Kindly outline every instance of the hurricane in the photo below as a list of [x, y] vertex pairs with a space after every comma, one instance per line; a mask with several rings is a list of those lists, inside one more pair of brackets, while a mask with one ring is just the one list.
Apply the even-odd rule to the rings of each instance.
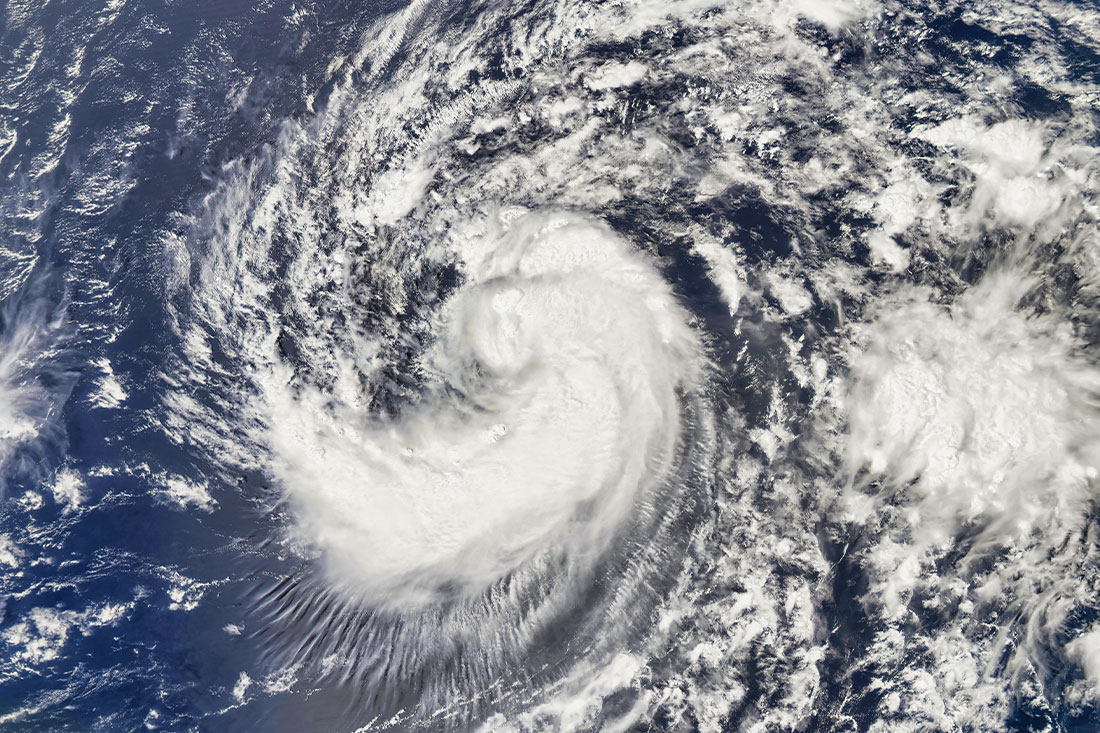
[[383, 731], [1085, 731], [1100, 728], [1100, 9], [1070, 0], [988, 0], [966, 3], [877, 0], [521, 0], [90, 2], [0, 4], [0, 729], [20, 730]]

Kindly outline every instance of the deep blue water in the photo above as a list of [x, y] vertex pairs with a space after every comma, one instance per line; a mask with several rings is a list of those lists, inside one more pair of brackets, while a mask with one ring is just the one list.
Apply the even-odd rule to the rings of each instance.
[[[83, 473], [100, 466], [146, 466], [145, 471], [201, 477], [204, 469], [185, 445], [172, 445], [149, 422], [159, 407], [157, 374], [165, 365], [172, 338], [166, 310], [164, 254], [158, 240], [172, 225], [169, 212], [185, 209], [228, 159], [254, 151], [272, 139], [282, 118], [303, 113], [300, 84], [324, 92], [318, 77], [333, 52], [350, 42], [348, 30], [387, 10], [383, 6], [348, 3], [324, 8], [296, 38], [284, 34], [285, 3], [258, 12], [251, 3], [218, 1], [190, 3], [125, 3], [113, 14], [91, 2], [50, 2], [31, 8], [28, 26], [44, 33], [41, 57], [23, 83], [5, 90], [5, 114], [20, 136], [0, 168], [5, 184], [4, 246], [38, 258], [23, 286], [4, 300], [4, 322], [9, 329], [32, 309], [65, 311], [65, 346], [35, 375], [56, 396], [49, 419], [51, 438], [23, 447], [11, 461], [5, 489], [9, 499], [37, 487], [61, 465]], [[0, 715], [26, 708], [42, 710], [8, 725], [20, 730], [130, 730], [148, 722], [176, 730], [190, 727], [216, 710], [211, 690], [232, 687], [238, 674], [231, 661], [255, 654], [247, 640], [228, 636], [220, 629], [243, 600], [236, 538], [256, 533], [256, 509], [240, 486], [212, 484], [209, 491], [224, 511], [210, 517], [149, 500], [149, 480], [135, 475], [111, 475], [86, 479], [87, 514], [71, 520], [52, 501], [35, 511], [7, 510], [1, 524], [33, 560], [4, 581], [3, 621], [8, 624], [36, 607], [77, 608], [149, 598], [128, 613], [123, 627], [71, 633], [60, 656], [38, 672], [5, 674]], [[209, 602], [193, 614], [171, 609], [171, 572], [178, 570], [198, 584], [232, 578], [230, 585], [211, 590]], [[128, 385], [125, 409], [92, 409], [96, 359], [107, 359]], [[18, 55], [28, 32], [3, 22], [4, 74], [21, 71]], [[272, 712], [245, 717], [256, 729], [302, 729], [293, 717]], [[60, 157], [56, 169], [31, 181], [26, 162], [42, 152]], [[72, 101], [64, 104], [65, 67], [73, 53], [82, 51]], [[69, 136], [60, 147], [48, 135], [60, 115], [69, 115]], [[133, 183], [123, 194], [101, 187], [104, 174]], [[40, 212], [31, 224], [19, 211], [30, 201]], [[234, 110], [226, 96], [234, 83], [243, 97]], [[232, 717], [205, 729], [237, 729]]]

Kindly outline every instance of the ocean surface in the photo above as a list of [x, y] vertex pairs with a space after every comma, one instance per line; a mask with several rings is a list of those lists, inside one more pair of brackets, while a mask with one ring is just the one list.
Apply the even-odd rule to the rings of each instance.
[[1100, 731], [1100, 5], [1093, 1], [695, 0], [484, 0], [391, 2], [195, 0], [0, 0], [0, 731], [874, 731]]

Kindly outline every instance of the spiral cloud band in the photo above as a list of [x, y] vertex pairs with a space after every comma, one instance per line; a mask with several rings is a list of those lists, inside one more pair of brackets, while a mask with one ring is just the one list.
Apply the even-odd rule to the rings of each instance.
[[301, 535], [324, 552], [334, 579], [386, 596], [444, 586], [478, 592], [535, 554], [552, 547], [596, 557], [640, 495], [653, 490], [667, 477], [680, 434], [680, 393], [693, 387], [700, 368], [699, 344], [665, 282], [642, 257], [606, 226], [572, 213], [517, 214], [469, 244], [460, 286], [433, 323], [435, 341], [420, 361], [429, 386], [395, 418], [378, 419], [347, 403], [320, 409], [321, 395], [285, 395], [271, 407], [272, 442]]

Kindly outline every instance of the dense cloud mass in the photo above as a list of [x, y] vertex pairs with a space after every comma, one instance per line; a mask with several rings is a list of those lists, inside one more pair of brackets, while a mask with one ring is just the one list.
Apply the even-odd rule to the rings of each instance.
[[1100, 726], [1100, 351], [1100, 109], [1100, 10], [1075, 1], [903, 3], [886, 0], [553, 0], [383, 3], [9, 3], [0, 46], [0, 724], [55, 730], [871, 731], [1082, 730]]

